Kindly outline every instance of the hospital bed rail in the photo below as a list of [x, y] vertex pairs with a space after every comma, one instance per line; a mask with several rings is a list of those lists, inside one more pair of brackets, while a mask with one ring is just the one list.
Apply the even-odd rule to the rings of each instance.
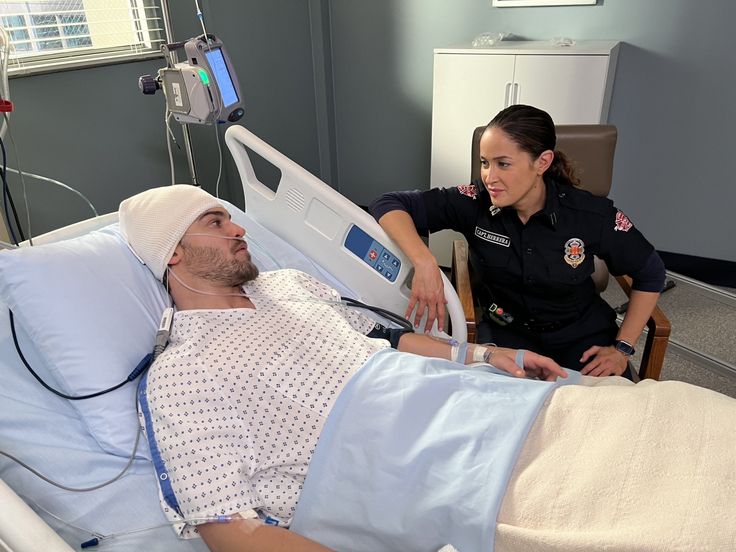
[[[226, 130], [225, 138], [241, 177], [246, 203], [245, 211], [265, 227], [294, 246], [323, 267], [340, 281], [350, 282], [350, 288], [360, 295], [359, 300], [403, 315], [411, 295], [410, 285], [414, 269], [410, 261], [370, 215], [322, 181], [243, 127], [235, 125]], [[463, 342], [467, 340], [464, 314], [460, 300], [448, 279], [441, 273], [453, 338]], [[281, 178], [275, 193], [257, 178], [249, 156], [248, 147], [281, 171]], [[398, 271], [388, 270], [380, 262], [384, 256], [389, 270], [398, 265]], [[417, 331], [424, 327], [425, 315]]]

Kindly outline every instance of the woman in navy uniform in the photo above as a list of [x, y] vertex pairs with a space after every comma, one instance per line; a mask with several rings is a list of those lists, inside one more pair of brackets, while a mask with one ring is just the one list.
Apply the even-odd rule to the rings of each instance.
[[[494, 342], [500, 346], [529, 349], [553, 358], [560, 364], [593, 376], [622, 375], [630, 377], [626, 363], [656, 303], [665, 279], [665, 267], [653, 247], [610, 199], [597, 197], [577, 187], [578, 180], [563, 153], [555, 151], [556, 139], [554, 123], [548, 113], [530, 106], [515, 105], [503, 110], [489, 123], [480, 140], [481, 180], [454, 188], [388, 193], [371, 204], [371, 213], [416, 267], [407, 318], [416, 305], [415, 325], [428, 310], [427, 329], [437, 319], [441, 329], [445, 313], [445, 301], [438, 263], [417, 233], [451, 229], [461, 232], [468, 241], [474, 277], [473, 287], [485, 314], [478, 330], [478, 342]], [[629, 274], [634, 281], [627, 314], [619, 329], [613, 309], [598, 295], [593, 282], [594, 255], [605, 261], [612, 275]]]

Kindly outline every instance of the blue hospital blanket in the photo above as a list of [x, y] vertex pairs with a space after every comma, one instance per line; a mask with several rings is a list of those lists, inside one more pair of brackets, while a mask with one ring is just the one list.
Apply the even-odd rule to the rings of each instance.
[[[559, 384], [509, 377], [488, 366], [469, 368], [444, 360], [427, 358], [387, 349], [374, 354], [345, 387], [328, 418], [312, 461], [290, 529], [341, 552], [415, 551], [434, 552], [449, 542], [461, 552], [493, 551], [496, 519], [518, 453], [546, 397]], [[563, 383], [576, 383], [580, 375], [574, 371]]]

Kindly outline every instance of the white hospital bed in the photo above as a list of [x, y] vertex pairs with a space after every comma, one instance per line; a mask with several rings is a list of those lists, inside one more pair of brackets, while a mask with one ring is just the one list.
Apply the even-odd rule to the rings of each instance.
[[[116, 305], [117, 283], [99, 281], [114, 276], [124, 287], [126, 280], [151, 276], [135, 264], [116, 232], [117, 213], [111, 213], [34, 238], [35, 248], [52, 243], [52, 253], [27, 264], [17, 253], [0, 252], [0, 278], [4, 301], [0, 302], [0, 373], [3, 377], [0, 399], [0, 447], [57, 480], [72, 486], [88, 486], [111, 478], [125, 466], [131, 443], [109, 444], [96, 433], [122, 422], [124, 431], [135, 431], [133, 389], [124, 389], [84, 403], [120, 402], [126, 416], [110, 421], [92, 407], [61, 399], [39, 386], [19, 360], [9, 323], [8, 306], [14, 311], [17, 336], [22, 351], [32, 367], [51, 384], [71, 394], [95, 391], [118, 382], [144, 353], [149, 351], [164, 296], [155, 288], [130, 289]], [[251, 253], [261, 269], [292, 267], [307, 271], [364, 302], [403, 314], [408, 299], [412, 265], [367, 213], [242, 127], [232, 126], [225, 136], [242, 178], [247, 215], [232, 207], [234, 219], [246, 227]], [[154, 473], [141, 444], [131, 468], [118, 482], [92, 493], [75, 493], [59, 490], [0, 455], [0, 551], [25, 552], [41, 550], [53, 552], [77, 549], [96, 534], [128, 533], [101, 541], [98, 550], [206, 550], [201, 540], [178, 541], [160, 510]], [[86, 323], [92, 333], [109, 326], [110, 343], [135, 337], [136, 352], [120, 351], [126, 361], [118, 367], [106, 360], [107, 343], [99, 343], [98, 363], [90, 371], [67, 378], [62, 372], [66, 362], [77, 368], [75, 358], [57, 358], [60, 348], [68, 347], [69, 335], [57, 334], [53, 319], [60, 325]], [[255, 175], [246, 146], [279, 168], [282, 177], [275, 193], [261, 183]], [[455, 338], [465, 340], [465, 327], [460, 302], [446, 278], [444, 288]], [[151, 299], [152, 311], [146, 314], [121, 312], [129, 308], [145, 308], [145, 299]], [[118, 256], [113, 262], [105, 257], [112, 247]], [[87, 408], [99, 419], [91, 421], [86, 417]], [[151, 296], [136, 300], [135, 293]], [[130, 322], [140, 315], [141, 322]]]

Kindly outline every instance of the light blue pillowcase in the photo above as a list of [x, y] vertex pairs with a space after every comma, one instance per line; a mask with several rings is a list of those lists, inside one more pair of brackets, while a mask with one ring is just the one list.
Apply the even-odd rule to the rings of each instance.
[[[131, 253], [115, 224], [77, 238], [47, 245], [24, 248], [0, 254], [0, 296], [13, 313], [16, 324], [22, 326], [32, 340], [44, 365], [31, 367], [52, 386], [67, 394], [75, 396], [92, 393], [114, 386], [125, 379], [145, 355], [151, 351], [161, 315], [169, 301], [163, 286]], [[71, 402], [87, 425], [91, 434], [104, 451], [127, 457], [132, 451], [138, 426], [135, 410], [135, 384], [129, 383], [121, 388], [96, 398]], [[148, 457], [147, 447], [139, 447], [138, 454]]]

